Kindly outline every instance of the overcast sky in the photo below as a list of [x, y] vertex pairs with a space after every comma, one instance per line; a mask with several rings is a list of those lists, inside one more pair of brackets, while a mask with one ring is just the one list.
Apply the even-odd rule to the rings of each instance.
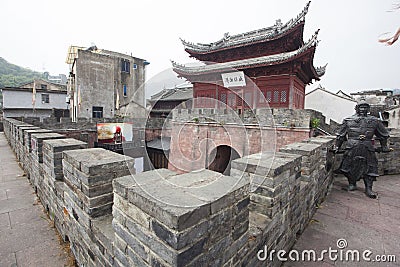
[[[12, 63], [38, 71], [48, 71], [52, 74], [68, 73], [68, 66], [65, 61], [69, 45], [89, 47], [93, 42], [97, 47], [132, 55], [150, 61], [146, 75], [150, 78], [171, 67], [170, 59], [183, 63], [191, 62], [180, 41], [180, 37], [188, 41], [206, 43], [219, 40], [226, 31], [232, 35], [273, 25], [278, 18], [284, 23], [299, 14], [308, 1], [304, 0], [273, 0], [219, 1], [215, 0], [187, 1], [172, 0], [166, 1], [136, 1], [70, 0], [66, 1], [34, 0], [0, 0], [0, 56]], [[382, 34], [389, 32], [394, 33], [400, 25], [400, 10], [393, 11], [393, 5], [400, 2], [396, 0], [312, 0], [306, 19], [304, 41], [308, 40], [316, 30], [320, 28], [319, 41], [314, 60], [315, 67], [328, 63], [327, 71], [320, 81], [308, 86], [307, 91], [320, 85], [336, 93], [340, 88], [348, 93], [364, 89], [387, 88], [400, 88], [400, 41], [392, 46], [385, 46], [377, 41]]]

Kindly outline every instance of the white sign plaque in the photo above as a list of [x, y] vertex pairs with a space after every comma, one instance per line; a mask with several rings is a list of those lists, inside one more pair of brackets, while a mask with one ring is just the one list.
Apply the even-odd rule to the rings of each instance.
[[231, 87], [246, 86], [245, 76], [243, 71], [239, 71], [237, 72], [225, 73], [221, 74], [224, 86], [225, 87]]

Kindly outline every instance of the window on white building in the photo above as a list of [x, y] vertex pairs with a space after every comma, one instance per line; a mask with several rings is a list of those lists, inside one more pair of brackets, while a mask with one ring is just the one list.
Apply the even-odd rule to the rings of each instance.
[[43, 105], [45, 103], [49, 103], [49, 94], [41, 94], [41, 98]]

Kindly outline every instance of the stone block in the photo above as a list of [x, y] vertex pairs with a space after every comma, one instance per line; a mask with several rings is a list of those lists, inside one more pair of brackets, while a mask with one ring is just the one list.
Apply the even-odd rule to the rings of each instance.
[[41, 128], [31, 125], [27, 126], [21, 126], [19, 129], [19, 140], [21, 141], [22, 145], [25, 145], [25, 140], [24, 135], [25, 137], [25, 132], [28, 130], [37, 130]]
[[[122, 165], [120, 169], [115, 169], [110, 173], [106, 173], [98, 175], [91, 176], [82, 172], [77, 169], [67, 161], [63, 158], [63, 167], [64, 177], [76, 182], [76, 186], [81, 190], [86, 190], [87, 194], [92, 194], [96, 193], [97, 189], [101, 190], [101, 186], [104, 189], [109, 186], [114, 179], [126, 175], [130, 175], [131, 170], [130, 170], [125, 166]], [[85, 186], [85, 188], [81, 187]]]
[[137, 206], [131, 204], [125, 199], [121, 197], [117, 194], [115, 194], [114, 197], [114, 202], [113, 213], [116, 217], [118, 212], [119, 213], [123, 212], [122, 213], [139, 224], [146, 228], [150, 228], [150, 224], [151, 218], [149, 214], [147, 214], [140, 209], [136, 207]]
[[[172, 176], [168, 173], [153, 171], [140, 174], [133, 177], [120, 178], [115, 181], [114, 188], [121, 188], [122, 186], [119, 180], [123, 182], [127, 190], [127, 194], [129, 202], [133, 203], [147, 213], [162, 221], [172, 229], [183, 230], [193, 225], [199, 220], [211, 214], [211, 203], [217, 203], [220, 201], [228, 206], [235, 198], [224, 198], [224, 196], [235, 192], [243, 187], [248, 188], [248, 182], [241, 180], [236, 181], [231, 177], [225, 176], [215, 172], [205, 170], [190, 176], [185, 174]], [[135, 180], [139, 180], [141, 184], [136, 184]], [[163, 187], [163, 191], [158, 189]], [[161, 176], [165, 173], [165, 177]], [[225, 183], [225, 187], [221, 186]]]
[[31, 142], [32, 154], [37, 157], [38, 160], [40, 164], [41, 163], [43, 162], [43, 141], [49, 139], [57, 139], [66, 138], [64, 137], [66, 136], [55, 133], [35, 133], [31, 135]]
[[232, 168], [240, 171], [258, 175], [262, 177], [268, 176], [271, 177], [275, 177], [287, 170], [290, 170], [290, 173], [294, 173], [300, 171], [301, 160], [301, 156], [285, 153], [278, 152], [274, 153], [264, 153], [262, 152], [237, 159], [232, 162]]
[[316, 152], [320, 147], [320, 145], [319, 144], [309, 143], [304, 143], [298, 142], [300, 143], [295, 143], [289, 144], [279, 149], [280, 152], [295, 154], [296, 154], [309, 157], [314, 155]]
[[83, 149], [70, 151], [64, 151], [63, 159], [75, 167], [79, 171], [85, 174], [92, 176], [110, 174], [119, 170], [124, 170], [128, 168], [134, 171], [134, 159], [130, 157], [122, 155], [100, 148], [91, 148], [87, 149]]
[[111, 253], [112, 253], [113, 248], [113, 244], [115, 235], [114, 234], [114, 230], [112, 226], [112, 216], [104, 216], [104, 217], [92, 221], [92, 225], [93, 233], [98, 240], [100, 241], [101, 245]]
[[28, 153], [30, 153], [32, 151], [31, 140], [31, 136], [32, 134], [41, 133], [50, 133], [54, 132], [52, 130], [44, 129], [35, 129], [31, 130], [25, 130], [25, 135], [24, 137], [25, 141], [25, 145], [28, 149]]
[[[249, 182], [206, 170], [194, 173], [177, 175], [167, 170], [154, 171], [119, 178], [113, 181], [115, 203], [113, 210], [116, 232], [125, 243], [128, 249], [132, 245], [137, 247], [139, 243], [144, 245], [144, 249], [138, 249], [143, 252], [149, 249], [150, 253], [137, 253], [129, 256], [138, 256], [147, 262], [161, 259], [170, 265], [179, 266], [185, 266], [204, 254], [210, 256], [205, 259], [208, 264], [212, 263], [214, 254], [223, 259], [222, 251], [231, 245], [234, 239], [238, 239], [246, 233], [248, 229]], [[221, 244], [220, 248], [214, 244]], [[153, 253], [157, 257], [152, 257]]]
[[87, 148], [87, 144], [83, 142], [70, 138], [63, 139], [52, 139], [43, 141], [43, 157], [44, 171], [52, 177], [57, 180], [63, 180], [62, 161], [62, 151]]
[[83, 149], [88, 147], [87, 143], [71, 138], [64, 138], [66, 139], [46, 140], [43, 143], [43, 148], [48, 150], [51, 154], [55, 155], [54, 154], [68, 150]]

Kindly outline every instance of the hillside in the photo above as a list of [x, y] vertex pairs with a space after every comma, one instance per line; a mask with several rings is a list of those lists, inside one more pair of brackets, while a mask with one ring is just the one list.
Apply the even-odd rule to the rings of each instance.
[[0, 57], [0, 88], [5, 87], [19, 86], [19, 85], [30, 82], [34, 78], [43, 78], [43, 73], [37, 72], [12, 64], [8, 62], [4, 59]]

